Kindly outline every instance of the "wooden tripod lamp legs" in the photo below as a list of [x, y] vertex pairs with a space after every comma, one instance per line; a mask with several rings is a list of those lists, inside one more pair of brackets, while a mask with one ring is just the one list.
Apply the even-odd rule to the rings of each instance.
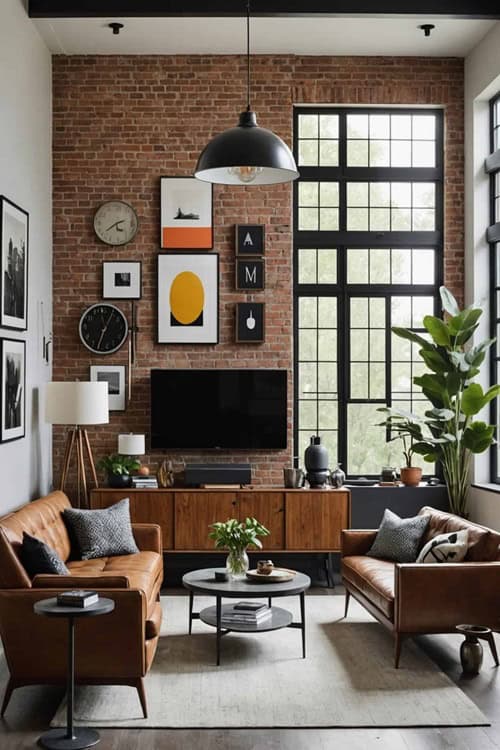
[[64, 491], [66, 483], [74, 449], [76, 449], [77, 467], [77, 499], [78, 507], [81, 507], [82, 499], [84, 507], [88, 507], [89, 502], [87, 480], [85, 465], [85, 452], [87, 455], [87, 460], [90, 467], [92, 478], [95, 488], [98, 488], [98, 480], [87, 430], [77, 426], [68, 431], [67, 435], [62, 469], [60, 483], [60, 490]]

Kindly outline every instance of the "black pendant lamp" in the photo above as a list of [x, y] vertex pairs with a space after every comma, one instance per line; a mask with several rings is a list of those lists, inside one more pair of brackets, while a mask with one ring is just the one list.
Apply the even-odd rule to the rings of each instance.
[[282, 139], [269, 130], [258, 126], [255, 113], [251, 110], [250, 99], [250, 0], [247, 3], [247, 109], [240, 114], [238, 125], [222, 132], [210, 141], [200, 155], [194, 174], [200, 180], [216, 184], [249, 185], [273, 184], [294, 181], [299, 175], [292, 152]]

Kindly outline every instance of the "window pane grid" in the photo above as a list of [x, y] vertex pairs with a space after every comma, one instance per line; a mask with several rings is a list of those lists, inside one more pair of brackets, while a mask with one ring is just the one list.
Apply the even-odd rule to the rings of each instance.
[[360, 114], [347, 115], [347, 166], [366, 167], [436, 167], [436, 119], [434, 115], [418, 114], [414, 115]]
[[347, 231], [435, 231], [435, 203], [436, 199], [434, 183], [384, 182], [347, 182]]
[[433, 285], [435, 281], [435, 248], [347, 248], [347, 284], [392, 285]]
[[298, 137], [298, 166], [338, 166], [339, 160], [339, 119], [337, 115], [299, 114]]

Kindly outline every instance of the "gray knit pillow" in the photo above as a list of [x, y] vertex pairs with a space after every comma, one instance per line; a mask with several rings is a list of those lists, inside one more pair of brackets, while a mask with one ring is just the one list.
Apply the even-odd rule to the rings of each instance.
[[96, 510], [67, 509], [63, 511], [64, 520], [69, 528], [70, 537], [76, 541], [80, 550], [81, 559], [92, 559], [104, 557], [131, 554], [139, 552], [133, 536], [130, 518], [129, 505], [129, 499], [125, 498], [109, 508]]
[[376, 537], [368, 553], [369, 556], [391, 560], [402, 563], [410, 563], [416, 561], [422, 538], [426, 530], [430, 516], [418, 516], [402, 519], [390, 510], [386, 509]]

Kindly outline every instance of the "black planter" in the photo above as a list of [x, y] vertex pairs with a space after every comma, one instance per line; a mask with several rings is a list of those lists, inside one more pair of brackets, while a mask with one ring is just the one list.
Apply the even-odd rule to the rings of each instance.
[[305, 451], [304, 461], [307, 472], [307, 480], [312, 488], [320, 488], [326, 486], [328, 478], [328, 451], [321, 443], [321, 438], [318, 436], [312, 436], [310, 440], [310, 444]]
[[112, 474], [108, 474], [108, 487], [116, 489], [123, 489], [127, 488], [131, 486], [131, 475]]

